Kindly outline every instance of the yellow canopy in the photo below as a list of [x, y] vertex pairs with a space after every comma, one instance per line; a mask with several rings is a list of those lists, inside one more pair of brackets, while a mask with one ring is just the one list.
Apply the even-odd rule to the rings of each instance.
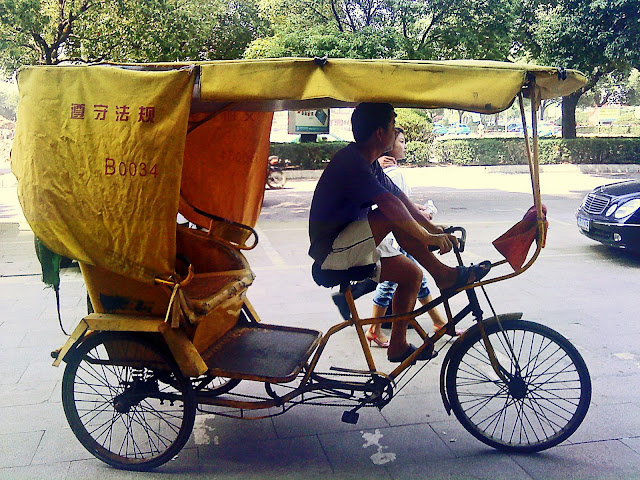
[[263, 199], [272, 111], [278, 110], [348, 106], [364, 101], [389, 102], [398, 107], [451, 108], [490, 114], [507, 108], [532, 79], [545, 99], [569, 94], [587, 81], [581, 73], [546, 67], [487, 61], [320, 60], [287, 58], [281, 59], [222, 61], [185, 64], [147, 64], [26, 67], [19, 72], [20, 101], [11, 166], [19, 182], [18, 189], [23, 211], [35, 234], [53, 251], [146, 282], [173, 272], [175, 258], [175, 224], [178, 208], [189, 220], [207, 227], [207, 220], [194, 209], [253, 226], [257, 220]]
[[281, 59], [221, 61], [202, 64], [199, 93], [196, 97], [195, 108], [206, 109], [216, 108], [214, 102], [225, 107], [240, 110], [277, 110], [354, 105], [360, 102], [389, 102], [397, 107], [450, 108], [485, 113], [494, 113], [507, 109], [530, 78], [534, 78], [541, 91], [541, 99], [564, 97], [586, 83], [586, 77], [577, 71], [530, 65], [490, 61], [422, 61], [330, 59], [325, 61], [311, 59], [285, 58]]

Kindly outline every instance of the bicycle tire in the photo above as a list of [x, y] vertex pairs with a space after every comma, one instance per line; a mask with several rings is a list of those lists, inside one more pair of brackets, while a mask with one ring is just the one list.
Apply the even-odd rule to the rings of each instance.
[[269, 170], [267, 178], [267, 184], [270, 189], [282, 189], [286, 182], [286, 177], [283, 171], [279, 170]]
[[[527, 453], [545, 450], [561, 443], [574, 433], [585, 417], [591, 400], [591, 382], [587, 366], [576, 348], [561, 334], [543, 325], [523, 320], [507, 320], [502, 322], [487, 324], [484, 328], [500, 364], [514, 378], [508, 383], [503, 382], [492, 368], [479, 328], [475, 327], [467, 333], [452, 356], [446, 374], [446, 389], [450, 405], [456, 417], [467, 431], [486, 444], [503, 451]], [[510, 340], [521, 373], [519, 374], [508, 348], [506, 339]]]
[[229, 392], [242, 382], [240, 379], [233, 379], [225, 377], [206, 376], [201, 378], [209, 381], [205, 387], [199, 390], [195, 390], [196, 397], [199, 393], [205, 395], [208, 397], [216, 397], [225, 394]]
[[146, 338], [127, 332], [102, 332], [90, 336], [68, 357], [62, 384], [62, 401], [66, 417], [73, 432], [83, 446], [96, 457], [104, 462], [120, 469], [142, 471], [156, 468], [170, 460], [184, 447], [192, 432], [196, 411], [196, 402], [190, 379], [182, 375], [177, 364], [165, 351]]

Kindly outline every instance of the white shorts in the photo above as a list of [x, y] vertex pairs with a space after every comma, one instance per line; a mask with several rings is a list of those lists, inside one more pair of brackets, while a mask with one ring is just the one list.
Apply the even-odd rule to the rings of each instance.
[[355, 221], [345, 227], [336, 238], [333, 243], [331, 251], [320, 267], [325, 270], [346, 270], [352, 267], [377, 264], [371, 278], [379, 282], [380, 272], [380, 258], [401, 255], [401, 252], [390, 245], [385, 243], [387, 239], [382, 241], [380, 247], [376, 247], [375, 240], [367, 219]]
[[377, 247], [378, 253], [382, 258], [391, 257], [397, 256], [402, 254], [399, 248], [399, 246], [392, 233], [386, 236]]

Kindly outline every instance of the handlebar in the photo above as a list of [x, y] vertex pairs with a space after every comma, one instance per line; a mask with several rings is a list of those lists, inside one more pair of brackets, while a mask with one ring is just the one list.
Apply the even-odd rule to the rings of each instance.
[[[456, 254], [464, 252], [466, 240], [466, 231], [463, 227], [459, 227], [449, 226], [444, 229], [444, 233], [449, 234], [454, 234], [457, 232], [461, 233], [461, 237], [457, 237], [458, 241], [457, 247], [454, 243], [453, 249]], [[437, 251], [439, 247], [432, 245], [428, 247], [430, 251]]]
[[454, 250], [460, 253], [464, 252], [466, 241], [466, 228], [450, 226], [444, 229], [444, 233], [450, 234], [454, 234], [458, 232], [462, 235], [458, 239], [458, 247], [454, 246]]

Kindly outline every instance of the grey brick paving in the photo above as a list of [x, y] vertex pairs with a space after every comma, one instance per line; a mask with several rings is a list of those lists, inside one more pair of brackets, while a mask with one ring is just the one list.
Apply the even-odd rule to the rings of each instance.
[[[364, 409], [356, 426], [340, 422], [341, 409], [299, 406], [281, 416], [255, 421], [239, 421], [213, 415], [198, 415], [193, 434], [184, 450], [156, 473], [121, 472], [103, 464], [84, 450], [67, 425], [60, 399], [60, 381], [64, 370], [52, 368], [49, 353], [66, 339], [59, 329], [53, 293], [42, 286], [32, 244], [33, 238], [11, 195], [12, 184], [4, 179], [0, 200], [0, 356], [0, 479], [125, 479], [129, 478], [304, 479], [555, 479], [640, 479], [640, 406], [636, 398], [640, 384], [640, 325], [634, 299], [640, 290], [639, 261], [613, 254], [576, 234], [571, 210], [563, 199], [569, 196], [577, 202], [586, 187], [576, 187], [577, 192], [547, 197], [552, 225], [547, 249], [531, 272], [491, 289], [498, 311], [525, 311], [525, 318], [544, 323], [562, 332], [578, 347], [588, 364], [593, 379], [593, 403], [582, 427], [564, 444], [536, 455], [510, 455], [496, 451], [475, 440], [443, 408], [437, 385], [442, 357], [438, 358], [381, 411]], [[304, 206], [310, 196], [305, 182], [291, 182], [297, 212], [288, 217], [276, 208], [286, 192], [267, 192], [263, 217], [259, 221], [262, 243], [247, 255], [258, 277], [248, 294], [264, 322], [315, 328], [325, 331], [339, 319], [326, 291], [312, 284], [307, 256]], [[479, 240], [469, 245], [469, 260], [495, 256], [489, 243], [496, 228], [506, 228], [530, 200], [525, 194], [509, 193], [514, 213], [487, 211], [488, 223], [479, 222], [473, 213], [447, 206], [476, 201], [476, 190], [466, 192], [450, 187], [416, 190], [417, 196], [439, 195], [442, 215], [469, 225], [470, 237]], [[69, 331], [84, 313], [85, 290], [78, 270], [66, 270], [63, 275], [62, 298], [64, 325]], [[347, 330], [337, 335], [321, 361], [322, 370], [334, 364], [364, 367], [362, 353], [357, 351], [355, 331]], [[627, 290], [607, 288], [611, 267]], [[388, 367], [382, 350], [374, 348], [374, 356], [381, 367]], [[369, 313], [371, 296], [358, 300], [358, 307]], [[584, 185], [586, 175], [574, 172], [576, 185]], [[438, 171], [432, 176], [446, 180]]]

